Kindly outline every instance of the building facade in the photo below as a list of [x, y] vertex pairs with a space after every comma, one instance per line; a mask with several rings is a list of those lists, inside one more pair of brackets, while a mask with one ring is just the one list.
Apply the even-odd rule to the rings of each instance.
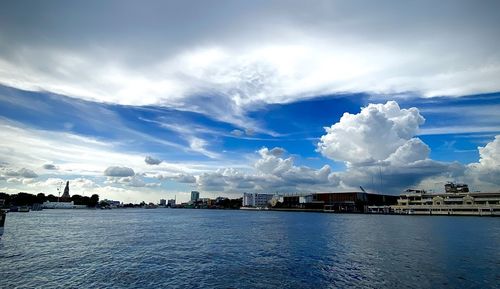
[[200, 193], [197, 191], [191, 191], [191, 197], [190, 201], [193, 203], [197, 202], [200, 196]]
[[259, 207], [263, 208], [268, 206], [270, 202], [274, 195], [272, 194], [251, 193], [244, 193], [243, 195], [242, 206], [247, 207]]
[[397, 205], [391, 207], [395, 213], [404, 214], [437, 215], [483, 215], [500, 216], [500, 192], [493, 193], [469, 192], [467, 185], [463, 184], [456, 184], [450, 183], [445, 186], [445, 193], [432, 194], [428, 193], [424, 190], [417, 190], [409, 189], [402, 193], [397, 201]]
[[368, 212], [368, 206], [385, 206], [396, 205], [398, 197], [391, 195], [375, 194], [363, 192], [338, 192], [336, 193], [320, 193], [312, 194], [312, 202], [311, 204], [315, 206], [322, 205], [325, 211], [356, 213], [361, 213]]

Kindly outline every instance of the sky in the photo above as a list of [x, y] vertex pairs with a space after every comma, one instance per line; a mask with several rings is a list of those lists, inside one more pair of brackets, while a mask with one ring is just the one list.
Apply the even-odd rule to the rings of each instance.
[[0, 191], [57, 194], [62, 182], [70, 180], [70, 193], [130, 202], [157, 202], [161, 198], [187, 201], [192, 190], [201, 191], [201, 197], [240, 197], [243, 192], [292, 193], [359, 191], [360, 186], [370, 192], [396, 195], [406, 188], [419, 188], [440, 192], [448, 181], [468, 183], [473, 191], [499, 191], [500, 182], [500, 34], [499, 1], [485, 1], [272, 1], [7, 1], [0, 2]]

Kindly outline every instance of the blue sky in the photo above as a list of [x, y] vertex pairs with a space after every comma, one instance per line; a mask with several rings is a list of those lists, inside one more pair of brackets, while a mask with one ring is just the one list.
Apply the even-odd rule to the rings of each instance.
[[[26, 13], [24, 1], [5, 1], [0, 6], [0, 123], [2, 127], [0, 189], [9, 192], [23, 191], [53, 193], [61, 181], [70, 180], [76, 194], [98, 193], [104, 197], [126, 201], [149, 201], [176, 196], [183, 201], [194, 188], [211, 197], [221, 195], [238, 196], [244, 191], [276, 192], [341, 191], [356, 189], [361, 185], [370, 190], [395, 194], [410, 185], [438, 190], [445, 181], [463, 181], [480, 190], [498, 190], [500, 131], [500, 57], [496, 48], [500, 41], [495, 28], [500, 24], [494, 12], [497, 4], [489, 1], [474, 6], [465, 1], [422, 2], [410, 4], [388, 1], [378, 5], [360, 1], [316, 1], [310, 5], [292, 1], [283, 10], [278, 2], [248, 4], [231, 2], [212, 4], [194, 1], [168, 2], [150, 1], [142, 5], [136, 2], [90, 1], [84, 3], [54, 2], [37, 4]], [[384, 189], [374, 187], [373, 180], [378, 174]]]

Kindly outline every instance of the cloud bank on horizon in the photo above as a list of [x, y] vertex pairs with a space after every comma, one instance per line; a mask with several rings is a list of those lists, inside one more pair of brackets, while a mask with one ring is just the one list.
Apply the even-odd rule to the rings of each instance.
[[298, 1], [209, 2], [199, 1], [125, 1], [45, 2], [3, 1], [0, 5], [0, 97], [1, 154], [0, 189], [12, 191], [28, 188], [44, 191], [63, 178], [75, 179], [81, 190], [100, 192], [117, 199], [157, 198], [162, 191], [185, 193], [192, 189], [226, 193], [248, 191], [308, 191], [350, 189], [373, 183], [373, 177], [381, 178], [385, 190], [391, 192], [415, 185], [432, 187], [435, 183], [459, 179], [485, 189], [496, 189], [499, 183], [500, 82], [500, 70], [498, 1], [483, 1], [479, 4], [468, 1], [422, 1], [416, 2], [318, 1], [305, 3]]

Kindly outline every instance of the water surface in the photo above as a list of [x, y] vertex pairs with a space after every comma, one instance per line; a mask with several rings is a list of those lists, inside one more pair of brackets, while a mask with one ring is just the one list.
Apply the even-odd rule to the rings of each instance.
[[500, 288], [500, 218], [482, 217], [449, 217], [369, 215], [346, 215], [313, 213], [171, 209], [116, 209], [107, 211], [95, 210], [46, 210], [38, 212], [8, 214], [4, 236], [0, 241], [0, 288], [7, 288], [228, 288], [460, 288]]

